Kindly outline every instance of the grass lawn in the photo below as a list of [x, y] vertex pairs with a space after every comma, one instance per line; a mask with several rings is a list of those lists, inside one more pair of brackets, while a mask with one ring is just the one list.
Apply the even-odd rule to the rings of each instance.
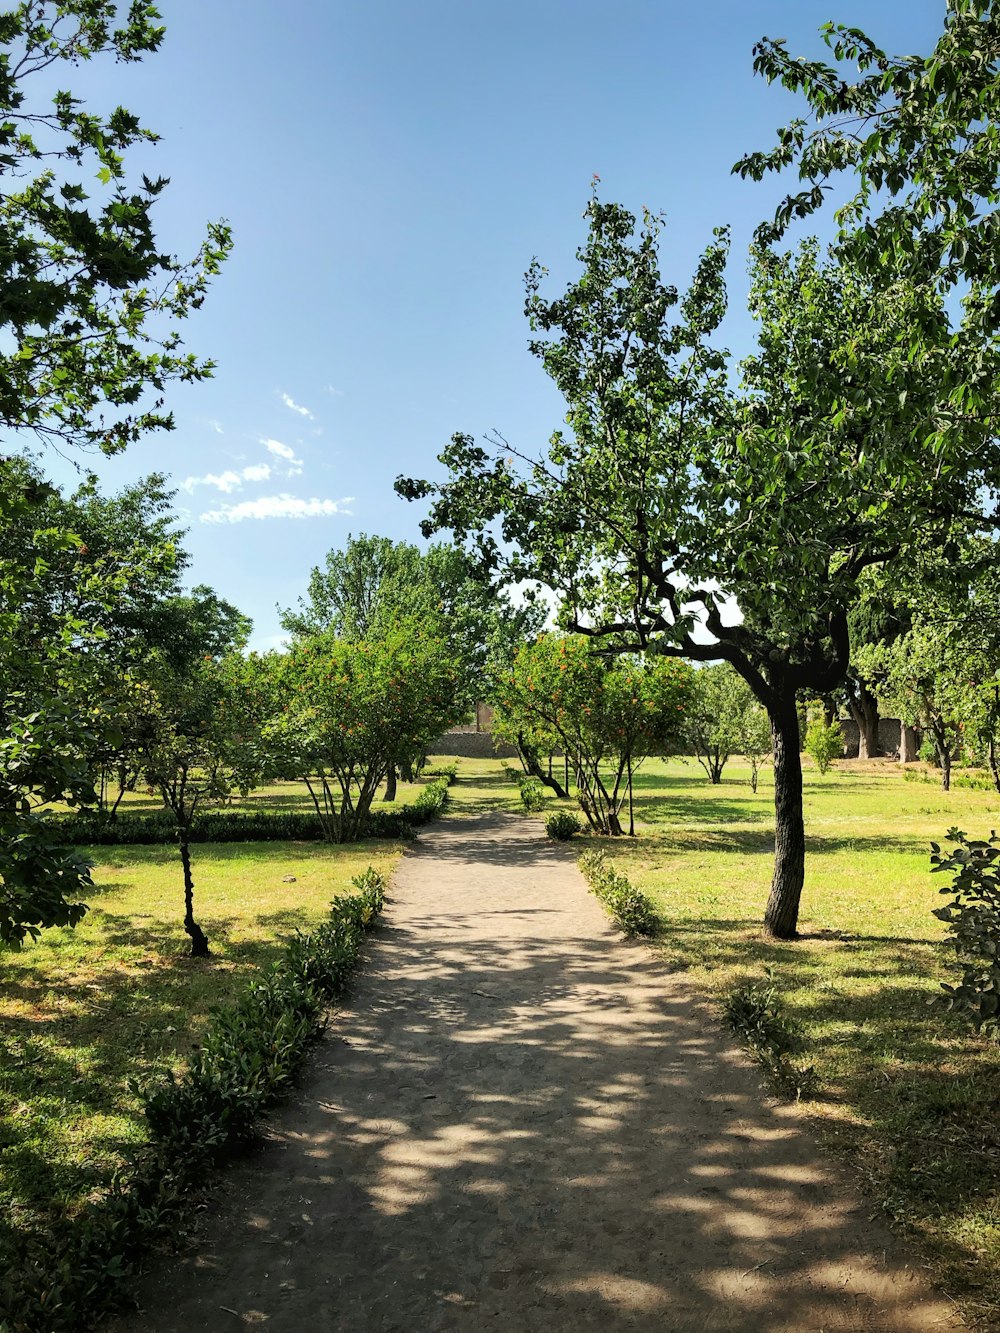
[[953, 824], [978, 837], [1000, 824], [1000, 798], [992, 792], [959, 788], [949, 793], [888, 761], [840, 764], [824, 776], [807, 766], [805, 777], [807, 868], [798, 941], [783, 943], [765, 938], [760, 928], [773, 865], [773, 793], [767, 769], [755, 796], [749, 787], [749, 768], [733, 760], [714, 788], [695, 763], [655, 761], [639, 770], [636, 793], [637, 839], [603, 839], [610, 860], [656, 901], [664, 923], [660, 946], [672, 966], [689, 970], [692, 984], [718, 1002], [746, 980], [775, 986], [787, 1010], [805, 1026], [808, 1057], [822, 1080], [822, 1094], [806, 1106], [829, 1146], [841, 1153], [871, 1202], [917, 1236], [933, 1268], [973, 1321], [990, 1328], [1000, 1327], [1000, 1050], [930, 1003], [945, 976], [944, 927], [931, 914], [946, 878], [930, 875], [929, 848]]
[[[100, 1193], [129, 1150], [146, 1136], [140, 1099], [128, 1084], [147, 1081], [157, 1070], [180, 1067], [207, 1022], [211, 1008], [232, 999], [252, 972], [280, 956], [284, 936], [323, 919], [332, 896], [350, 888], [350, 879], [371, 863], [388, 876], [401, 850], [397, 843], [367, 842], [336, 848], [321, 843], [199, 844], [192, 849], [197, 918], [209, 937], [212, 959], [192, 960], [182, 926], [183, 886], [177, 849], [157, 846], [97, 848], [90, 911], [76, 930], [52, 929], [20, 952], [0, 952], [0, 1214], [16, 1225], [43, 1225], [53, 1210], [74, 1211], [86, 1198]], [[278, 809], [308, 809], [308, 793], [297, 784], [281, 784], [258, 792], [246, 802]], [[399, 784], [400, 801], [412, 801], [421, 786]], [[131, 806], [157, 805], [140, 795], [128, 797]]]
[[[611, 861], [656, 900], [664, 924], [658, 946], [672, 967], [687, 969], [694, 986], [719, 1002], [742, 981], [771, 983], [803, 1027], [823, 1092], [805, 1108], [872, 1202], [916, 1235], [930, 1266], [975, 1324], [1000, 1327], [1000, 1049], [928, 1003], [944, 976], [943, 927], [931, 914], [944, 880], [929, 873], [928, 845], [954, 824], [980, 836], [1000, 822], [1000, 797], [963, 787], [948, 793], [889, 762], [843, 764], [824, 777], [806, 767], [807, 873], [798, 941], [783, 944], [764, 937], [760, 928], [772, 867], [772, 793], [767, 770], [756, 795], [750, 791], [747, 769], [734, 760], [714, 788], [694, 763], [656, 761], [639, 771], [636, 794], [637, 839], [604, 839]], [[200, 845], [194, 849], [197, 909], [216, 955], [206, 964], [185, 957], [180, 870], [172, 847], [102, 849], [90, 914], [76, 931], [51, 931], [21, 954], [0, 954], [0, 1208], [13, 1208], [14, 1223], [42, 1222], [52, 1209], [71, 1209], [104, 1186], [110, 1172], [145, 1131], [139, 1102], [128, 1081], [182, 1063], [213, 1005], [229, 1000], [251, 972], [279, 955], [283, 934], [323, 917], [329, 898], [370, 862], [387, 872], [399, 852], [396, 844], [366, 843], [336, 850], [316, 843]], [[505, 778], [500, 761], [461, 760], [451, 802], [456, 815], [522, 808], [515, 785]], [[248, 799], [279, 809], [307, 808], [308, 793], [285, 783]], [[549, 798], [540, 818], [566, 803]], [[400, 786], [400, 799], [412, 799], [418, 788]]]

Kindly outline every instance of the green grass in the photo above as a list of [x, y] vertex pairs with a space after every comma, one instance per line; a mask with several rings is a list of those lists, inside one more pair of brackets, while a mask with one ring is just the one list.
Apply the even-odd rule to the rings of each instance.
[[807, 868], [798, 941], [782, 943], [764, 937], [760, 925], [770, 885], [773, 844], [773, 792], [766, 772], [756, 796], [749, 790], [748, 769], [732, 761], [714, 788], [693, 764], [657, 762], [639, 771], [636, 795], [637, 839], [601, 839], [611, 861], [657, 903], [663, 924], [660, 945], [672, 967], [687, 969], [693, 985], [721, 1004], [738, 986], [757, 981], [772, 985], [791, 1018], [803, 1024], [806, 1062], [814, 1065], [824, 1093], [806, 1106], [829, 1146], [844, 1156], [869, 1199], [917, 1238], [940, 1278], [973, 1320], [995, 1328], [1000, 1314], [1000, 1050], [930, 1003], [946, 975], [942, 925], [931, 914], [945, 880], [930, 874], [929, 845], [955, 824], [980, 837], [1000, 822], [1000, 801], [995, 792], [960, 789], [945, 793], [928, 783], [904, 781], [901, 769], [888, 761], [836, 766], [824, 777], [808, 766], [805, 777]]
[[0, 953], [0, 1215], [8, 1214], [17, 1225], [43, 1225], [53, 1210], [72, 1213], [88, 1198], [99, 1195], [133, 1146], [146, 1138], [140, 1099], [128, 1084], [145, 1081], [157, 1070], [180, 1067], [205, 1025], [212, 1007], [232, 1000], [253, 971], [280, 956], [283, 937], [325, 918], [330, 900], [370, 863], [388, 875], [401, 849], [394, 843], [367, 842], [335, 848], [320, 844], [260, 843], [198, 846], [193, 853], [197, 918], [209, 937], [214, 956], [206, 961], [190, 959], [182, 927], [183, 891], [179, 861], [173, 847], [102, 848], [88, 914], [76, 930], [53, 929], [19, 953]]
[[[789, 1016], [803, 1026], [806, 1061], [814, 1066], [824, 1092], [806, 1106], [829, 1146], [841, 1154], [870, 1201], [912, 1232], [935, 1272], [974, 1322], [997, 1328], [1000, 1311], [1000, 1049], [928, 1003], [945, 975], [942, 925], [931, 915], [942, 880], [929, 874], [928, 844], [954, 823], [979, 836], [1000, 823], [1000, 801], [994, 792], [959, 788], [948, 794], [887, 762], [838, 766], [824, 777], [806, 766], [807, 874], [798, 941], [783, 944], [764, 937], [760, 928], [772, 867], [772, 793], [767, 770], [754, 796], [746, 769], [734, 761], [714, 788], [693, 763], [656, 761], [639, 771], [636, 795], [637, 839], [575, 839], [580, 848], [602, 844], [613, 864], [658, 904], [664, 957], [718, 1004], [747, 982], [772, 985]], [[77, 931], [51, 931], [21, 954], [0, 954], [0, 1209], [13, 1206], [17, 1220], [42, 1222], [52, 1208], [71, 1210], [104, 1186], [112, 1169], [145, 1134], [139, 1103], [127, 1082], [183, 1061], [213, 1006], [232, 997], [252, 970], [277, 957], [283, 934], [323, 917], [329, 898], [370, 862], [387, 872], [399, 848], [374, 842], [347, 848], [273, 843], [197, 847], [194, 859], [198, 913], [217, 955], [206, 964], [188, 959], [181, 924], [181, 880], [172, 848], [106, 848], [90, 913]], [[500, 809], [523, 814], [518, 792], [497, 761], [461, 760], [450, 806], [456, 816]], [[297, 784], [282, 784], [249, 798], [279, 809], [307, 808], [308, 796]], [[574, 807], [548, 796], [539, 821], [554, 809]], [[401, 788], [401, 799], [412, 799], [419, 787]]]

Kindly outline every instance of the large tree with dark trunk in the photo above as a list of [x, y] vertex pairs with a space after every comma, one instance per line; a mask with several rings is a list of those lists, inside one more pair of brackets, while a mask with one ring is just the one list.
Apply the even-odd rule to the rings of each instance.
[[[731, 662], [769, 713], [774, 749], [776, 827], [774, 876], [764, 926], [778, 938], [794, 937], [804, 876], [804, 838], [797, 696], [824, 694], [842, 684], [849, 662], [848, 616], [864, 569], [902, 558], [915, 546], [946, 539], [956, 518], [978, 504], [991, 440], [987, 426], [941, 416], [944, 383], [955, 374], [948, 313], [932, 289], [861, 272], [810, 242], [783, 257], [761, 248], [754, 251], [750, 307], [758, 323], [758, 351], [743, 364], [739, 389], [730, 387], [726, 354], [712, 344], [725, 308], [726, 235], [717, 232], [684, 299], [660, 278], [658, 219], [646, 213], [641, 228], [623, 207], [594, 200], [588, 205], [589, 232], [578, 254], [583, 274], [553, 301], [540, 295], [544, 271], [536, 263], [528, 273], [527, 312], [536, 335], [532, 349], [567, 400], [566, 429], [554, 433], [545, 454], [530, 457], [500, 438], [483, 445], [457, 434], [441, 457], [450, 474], [441, 485], [400, 479], [396, 487], [409, 498], [434, 497], [425, 532], [447, 529], [477, 547], [484, 562], [512, 579], [532, 578], [560, 592], [568, 624], [607, 651], [640, 651]], [[915, 323], [927, 330], [940, 354], [915, 364], [907, 355]]]

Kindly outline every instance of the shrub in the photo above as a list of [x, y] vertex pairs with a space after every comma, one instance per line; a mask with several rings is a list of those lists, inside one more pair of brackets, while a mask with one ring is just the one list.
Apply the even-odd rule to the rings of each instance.
[[819, 1085], [814, 1068], [795, 1061], [793, 1057], [801, 1054], [805, 1046], [803, 1028], [784, 1012], [773, 986], [759, 986], [750, 982], [734, 990], [724, 1002], [723, 1013], [726, 1023], [746, 1046], [781, 1090], [797, 1100], [814, 1095]]
[[366, 929], [384, 903], [384, 881], [372, 867], [353, 880], [357, 892], [333, 901], [329, 920], [311, 932], [299, 932], [289, 941], [284, 960], [252, 982], [234, 1005], [217, 1010], [201, 1046], [181, 1076], [167, 1075], [144, 1093], [151, 1141], [102, 1199], [44, 1234], [12, 1235], [0, 1262], [0, 1330], [22, 1333], [70, 1333], [95, 1326], [120, 1300], [122, 1284], [144, 1252], [158, 1242], [175, 1241], [184, 1219], [189, 1191], [204, 1188], [206, 1169], [253, 1137], [260, 1113], [287, 1087], [309, 1044], [322, 1033], [326, 1003], [344, 992]]
[[[312, 812], [210, 811], [199, 816], [190, 831], [189, 842], [196, 843], [271, 841], [322, 841], [325, 837], [321, 820]], [[114, 820], [98, 815], [53, 816], [53, 822], [66, 846], [159, 845], [176, 843], [176, 826], [171, 813], [161, 810], [144, 814], [120, 813]], [[454, 776], [446, 773], [426, 785], [413, 803], [394, 810], [370, 812], [361, 834], [365, 839], [390, 839], [411, 837], [414, 828], [436, 817], [447, 803], [447, 790]]]
[[520, 796], [524, 807], [527, 812], [536, 812], [543, 808], [545, 801], [543, 784], [537, 778], [530, 776], [523, 776], [520, 781]]
[[803, 747], [816, 764], [821, 774], [826, 774], [833, 760], [843, 756], [843, 737], [840, 727], [835, 723], [827, 727], [822, 721], [818, 720], [810, 723], [807, 728]]
[[600, 848], [586, 851], [580, 859], [580, 867], [592, 890], [605, 907], [623, 933], [629, 936], [651, 937], [657, 933], [659, 923], [654, 904], [643, 892], [634, 887], [626, 877], [608, 865]]
[[581, 830], [582, 825], [575, 815], [564, 811], [557, 811], [549, 815], [545, 822], [546, 831], [549, 837], [555, 840], [566, 841]]
[[951, 828], [946, 836], [957, 845], [951, 851], [942, 851], [937, 843], [931, 843], [933, 871], [951, 873], [952, 884], [939, 890], [952, 898], [949, 903], [933, 910], [933, 914], [947, 924], [949, 945], [958, 959], [953, 968], [958, 974], [957, 984], [942, 983], [943, 996], [939, 999], [947, 1009], [965, 1014], [976, 1029], [995, 1039], [1000, 1038], [1000, 842], [994, 830], [986, 841], [971, 840], [959, 829]]

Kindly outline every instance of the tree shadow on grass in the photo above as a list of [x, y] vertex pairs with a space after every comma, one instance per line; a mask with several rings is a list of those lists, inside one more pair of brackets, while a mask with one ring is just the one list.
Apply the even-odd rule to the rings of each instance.
[[[51, 957], [59, 975], [54, 980], [51, 968], [7, 970], [3, 994], [19, 1011], [0, 1019], [0, 1109], [4, 1126], [0, 1147], [0, 1202], [17, 1209], [16, 1225], [44, 1225], [45, 1218], [73, 1208], [95, 1189], [106, 1186], [146, 1130], [141, 1105], [126, 1085], [131, 1077], [144, 1084], [188, 1054], [200, 1023], [213, 1005], [233, 1002], [244, 986], [249, 972], [276, 964], [285, 953], [285, 939], [242, 938], [247, 919], [221, 915], [203, 919], [215, 955], [208, 960], [191, 959], [179, 922], [150, 915], [140, 918], [98, 910], [102, 916], [101, 951], [119, 951], [113, 963]], [[301, 913], [289, 908], [257, 918], [263, 928], [289, 937], [306, 922]], [[65, 1137], [69, 1127], [95, 1117], [83, 1141], [70, 1146]]]

